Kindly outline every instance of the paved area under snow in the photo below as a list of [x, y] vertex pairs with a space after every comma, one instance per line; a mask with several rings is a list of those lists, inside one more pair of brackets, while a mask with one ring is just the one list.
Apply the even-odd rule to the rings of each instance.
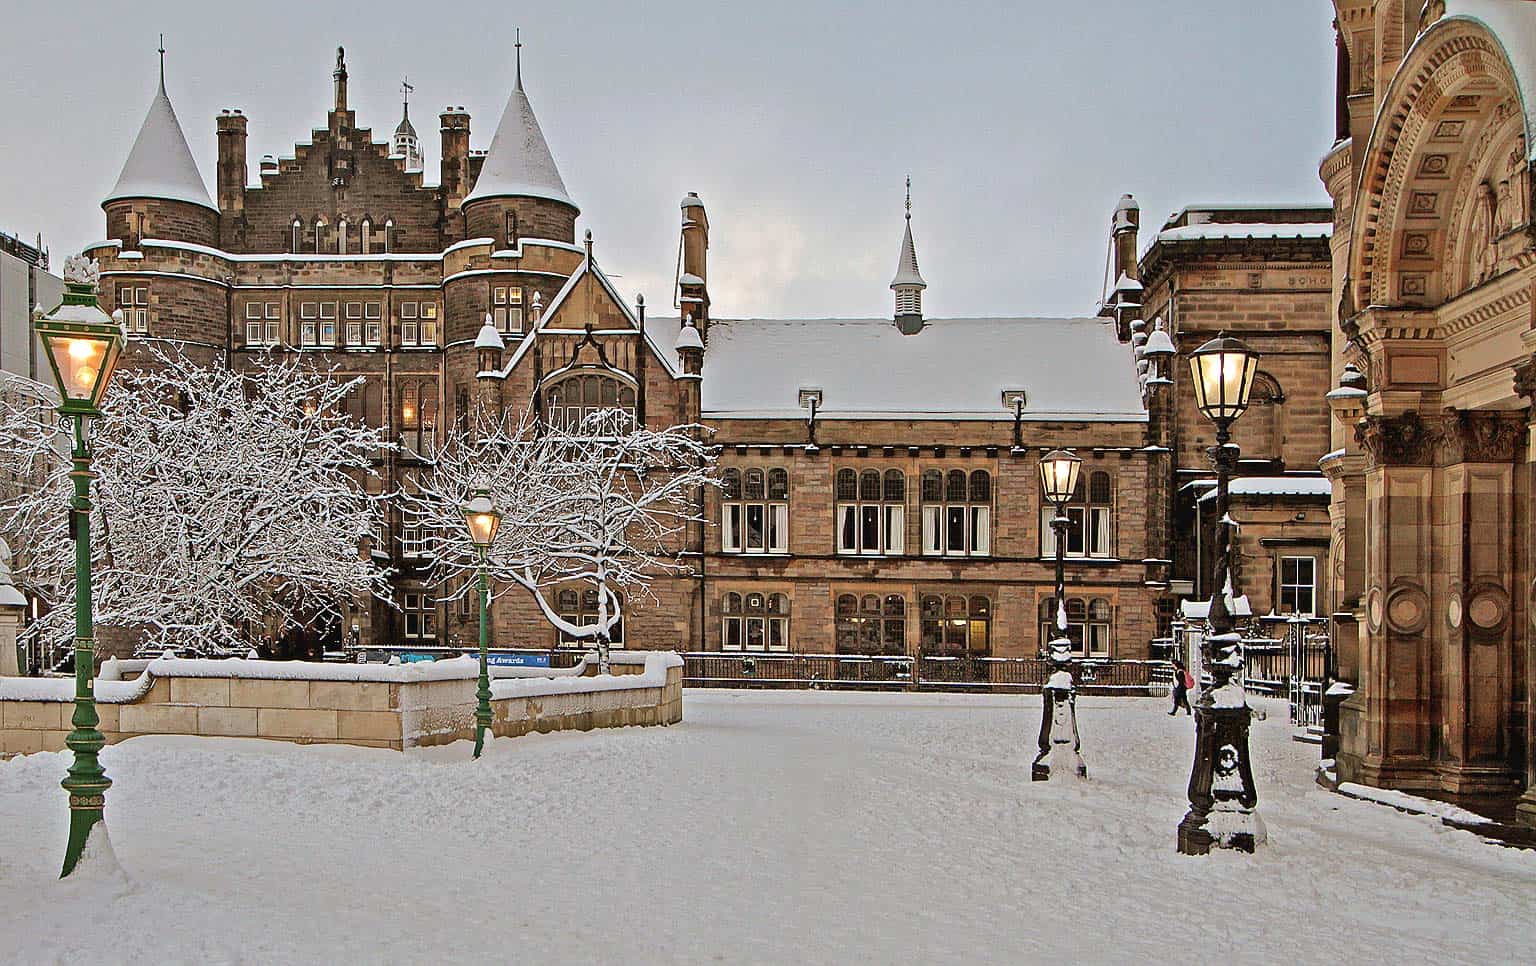
[[496, 740], [481, 763], [468, 761], [468, 743], [413, 754], [225, 739], [141, 738], [108, 749], [110, 835], [130, 884], [109, 876], [56, 882], [65, 833], [64, 755], [36, 755], [0, 764], [0, 960], [15, 962], [406, 962], [693, 963], [1358, 962], [1527, 963], [1536, 941], [1536, 854], [1494, 847], [1432, 821], [1328, 794], [1311, 784], [1315, 748], [1290, 743], [1280, 704], [1255, 728], [1257, 772], [1272, 845], [1259, 856], [1178, 857], [1173, 848], [1192, 743], [1190, 719], [1165, 717], [1162, 700], [1085, 698], [1080, 712], [1091, 782], [1028, 782], [1039, 698], [688, 691], [683, 726]]

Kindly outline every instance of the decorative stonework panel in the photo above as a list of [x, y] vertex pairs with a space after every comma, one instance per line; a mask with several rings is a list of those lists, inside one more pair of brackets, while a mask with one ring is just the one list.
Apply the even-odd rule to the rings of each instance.
[[1404, 584], [1393, 588], [1387, 595], [1385, 607], [1385, 619], [1390, 630], [1400, 634], [1413, 635], [1422, 632], [1427, 624], [1429, 615], [1428, 598], [1424, 591], [1416, 586]]

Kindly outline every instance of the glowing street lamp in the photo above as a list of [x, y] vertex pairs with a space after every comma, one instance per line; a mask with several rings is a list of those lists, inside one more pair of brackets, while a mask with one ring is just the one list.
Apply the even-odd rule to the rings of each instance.
[[[1045, 500], [1054, 505], [1055, 513], [1051, 525], [1055, 538], [1055, 634], [1045, 648], [1045, 656], [1050, 660], [1052, 668], [1042, 692], [1042, 716], [1037, 755], [1031, 767], [1031, 779], [1037, 781], [1050, 779], [1049, 757], [1053, 743], [1072, 743], [1079, 777], [1086, 777], [1086, 767], [1080, 755], [1080, 743], [1075, 714], [1075, 688], [1072, 675], [1072, 645], [1067, 635], [1064, 558], [1069, 520], [1066, 515], [1066, 505], [1076, 491], [1082, 463], [1081, 458], [1069, 450], [1057, 449], [1043, 456], [1039, 465], [1042, 492]], [[1062, 718], [1062, 736], [1053, 739], [1053, 732], [1058, 717]]]
[[[1256, 814], [1257, 797], [1249, 753], [1250, 712], [1242, 682], [1241, 640], [1227, 605], [1228, 595], [1237, 598], [1233, 566], [1232, 524], [1229, 515], [1229, 481], [1238, 463], [1239, 449], [1231, 440], [1231, 426], [1248, 408], [1259, 356], [1240, 340], [1220, 335], [1191, 354], [1190, 366], [1198, 408], [1216, 427], [1215, 445], [1207, 451], [1217, 472], [1216, 511], [1219, 523], [1218, 562], [1208, 614], [1208, 631], [1203, 642], [1203, 664], [1213, 678], [1209, 687], [1202, 689], [1195, 708], [1197, 743], [1188, 789], [1190, 808], [1178, 828], [1178, 852], [1185, 854], [1207, 854], [1214, 846], [1251, 852], [1265, 840], [1262, 820]], [[1219, 813], [1213, 824], [1211, 812]]]
[[123, 338], [120, 324], [100, 309], [97, 300], [99, 269], [96, 262], [77, 255], [66, 260], [64, 271], [65, 289], [62, 304], [34, 319], [34, 329], [44, 348], [60, 395], [59, 413], [73, 424], [71, 531], [75, 544], [75, 708], [71, 721], [73, 728], [65, 742], [75, 757], [62, 784], [69, 797], [70, 827], [61, 878], [73, 872], [96, 825], [103, 824], [105, 794], [111, 783], [98, 759], [105, 740], [100, 731], [93, 690], [94, 652], [91, 588], [91, 555], [89, 534], [91, 462], [86, 421], [100, 414], [100, 406], [122, 349]]
[[486, 569], [488, 552], [493, 543], [501, 521], [501, 515], [485, 489], [479, 489], [464, 508], [467, 529], [478, 554], [479, 637], [479, 678], [477, 690], [476, 733], [473, 757], [478, 759], [482, 752], [486, 733], [492, 725], [491, 693], [488, 668], [489, 625], [488, 621], [489, 589]]

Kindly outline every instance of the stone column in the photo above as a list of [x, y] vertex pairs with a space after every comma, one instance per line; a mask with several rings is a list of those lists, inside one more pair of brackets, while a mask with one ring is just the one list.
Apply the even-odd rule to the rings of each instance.
[[[1536, 827], [1536, 519], [1533, 515], [1536, 511], [1536, 351], [1523, 363], [1515, 367], [1515, 392], [1532, 404], [1526, 411], [1526, 442], [1523, 462], [1518, 465], [1516, 482], [1517, 522], [1525, 541], [1513, 609], [1515, 633], [1514, 655], [1517, 659], [1517, 680], [1523, 678], [1525, 683], [1524, 746], [1524, 768], [1525, 792], [1517, 806], [1517, 821]], [[1536, 342], [1536, 330], [1525, 333], [1527, 348]]]

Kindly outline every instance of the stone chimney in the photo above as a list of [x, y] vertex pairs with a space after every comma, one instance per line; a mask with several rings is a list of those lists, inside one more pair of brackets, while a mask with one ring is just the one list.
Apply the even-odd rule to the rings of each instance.
[[1115, 210], [1112, 232], [1114, 251], [1114, 276], [1117, 280], [1122, 276], [1134, 280], [1140, 280], [1137, 260], [1138, 254], [1137, 249], [1140, 213], [1139, 205], [1131, 194], [1125, 194], [1119, 201]]
[[217, 117], [217, 141], [218, 149], [217, 178], [218, 206], [224, 219], [243, 219], [247, 173], [247, 119], [240, 110], [225, 110]]
[[692, 317], [702, 340], [707, 342], [709, 318], [709, 298], [707, 290], [707, 252], [709, 244], [709, 226], [705, 208], [697, 193], [689, 191], [681, 201], [681, 237], [682, 259], [681, 272], [678, 278], [678, 307], [685, 317]]
[[440, 117], [441, 144], [440, 179], [445, 216], [457, 212], [468, 190], [468, 171], [470, 151], [470, 116], [462, 107], [445, 107]]

